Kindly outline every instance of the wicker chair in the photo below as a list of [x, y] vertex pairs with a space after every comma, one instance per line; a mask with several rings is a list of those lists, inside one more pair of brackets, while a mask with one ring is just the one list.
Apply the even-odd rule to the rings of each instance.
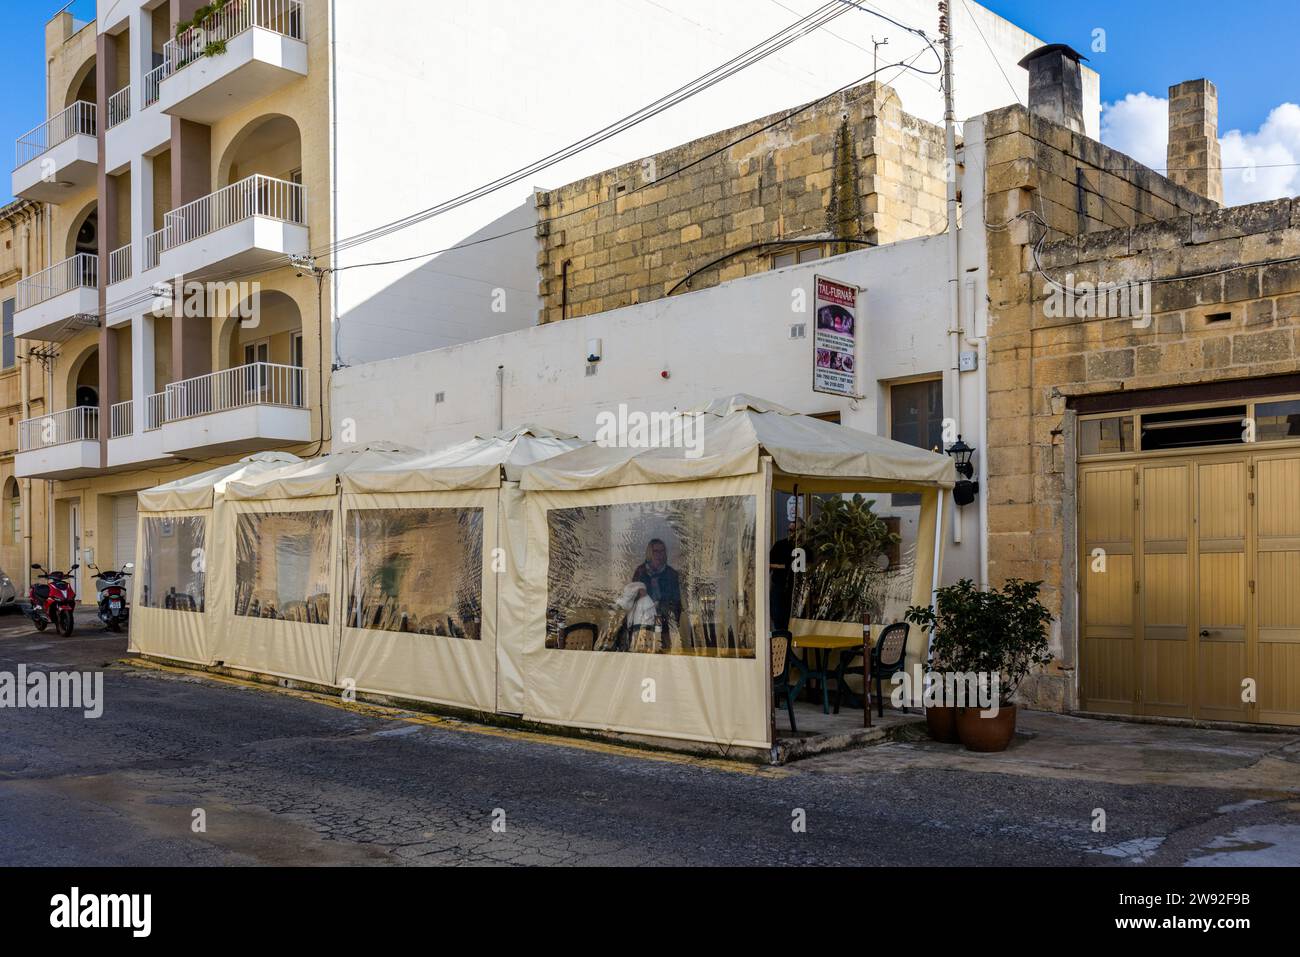
[[794, 708], [794, 701], [799, 689], [790, 685], [790, 673], [793, 656], [791, 649], [793, 637], [789, 631], [773, 631], [771, 641], [771, 673], [773, 685], [773, 701], [779, 707], [779, 697], [784, 695], [792, 732], [797, 732]]
[[[883, 718], [883, 681], [905, 670], [906, 646], [911, 625], [898, 621], [885, 627], [871, 652], [870, 679], [875, 682], [878, 713]], [[857, 651], [842, 655], [837, 675], [835, 714], [839, 712], [841, 700], [846, 691], [846, 677], [849, 672], [862, 667], [863, 651]], [[863, 694], [868, 694], [869, 688], [864, 685]], [[869, 702], [864, 702], [863, 707], [869, 707]], [[903, 711], [908, 713], [905, 705]]]

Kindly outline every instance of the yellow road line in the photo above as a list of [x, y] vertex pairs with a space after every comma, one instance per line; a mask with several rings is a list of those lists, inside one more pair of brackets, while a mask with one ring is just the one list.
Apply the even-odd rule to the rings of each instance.
[[282, 695], [331, 707], [359, 715], [446, 730], [489, 736], [530, 743], [539, 743], [591, 752], [767, 778], [785, 778], [792, 773], [786, 768], [761, 765], [740, 761], [663, 751], [653, 751], [614, 743], [527, 730], [474, 723], [459, 719], [420, 713], [372, 703], [346, 701], [342, 698], [299, 689], [285, 688], [211, 672], [186, 669], [148, 660], [122, 658], [117, 662], [127, 667], [202, 679], [220, 684]]

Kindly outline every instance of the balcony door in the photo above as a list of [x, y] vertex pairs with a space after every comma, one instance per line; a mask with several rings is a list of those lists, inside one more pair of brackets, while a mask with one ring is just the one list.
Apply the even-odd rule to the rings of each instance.
[[269, 388], [269, 370], [266, 365], [269, 361], [270, 345], [269, 338], [244, 345], [244, 361], [245, 367], [244, 380], [245, 404], [257, 404], [267, 401]]
[[[292, 406], [300, 408], [305, 406], [305, 372], [294, 371], [290, 375], [290, 396]], [[291, 339], [291, 359], [290, 364], [296, 370], [305, 369], [304, 362], [304, 353], [303, 336], [299, 334], [294, 334]]]

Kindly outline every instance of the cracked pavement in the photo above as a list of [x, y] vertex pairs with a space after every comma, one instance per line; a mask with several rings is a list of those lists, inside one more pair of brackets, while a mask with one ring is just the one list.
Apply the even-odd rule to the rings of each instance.
[[[0, 616], [0, 669], [104, 670], [104, 716], [87, 721], [79, 711], [0, 709], [0, 865], [786, 865], [791, 864], [1136, 866], [1144, 865], [1300, 864], [1300, 735], [1197, 730], [1022, 713], [1022, 735], [1005, 755], [975, 755], [910, 734], [907, 739], [773, 769], [670, 756], [405, 715], [392, 709], [358, 708], [189, 674], [121, 666], [126, 641], [82, 619], [72, 639], [34, 633], [25, 618], [11, 612]], [[1105, 814], [1105, 831], [1093, 830], [1099, 810]], [[206, 829], [193, 829], [199, 811]]]

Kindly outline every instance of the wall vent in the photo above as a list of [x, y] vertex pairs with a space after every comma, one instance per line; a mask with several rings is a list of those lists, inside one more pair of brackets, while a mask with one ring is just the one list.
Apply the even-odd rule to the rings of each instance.
[[805, 323], [797, 323], [792, 325], [791, 324], [789, 338], [792, 340], [799, 340], [806, 339], [807, 335], [807, 327]]

